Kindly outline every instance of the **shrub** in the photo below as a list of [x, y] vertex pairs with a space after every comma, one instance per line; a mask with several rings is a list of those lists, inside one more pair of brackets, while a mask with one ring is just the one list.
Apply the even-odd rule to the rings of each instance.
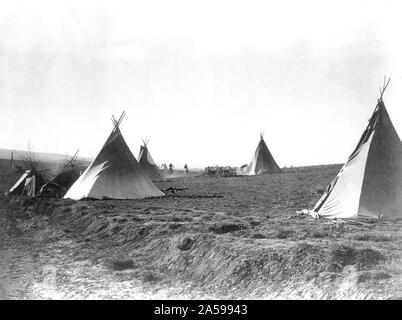
[[360, 249], [356, 248], [349, 244], [335, 244], [330, 250], [328, 255], [327, 266], [328, 271], [337, 272], [342, 271], [344, 266], [349, 265], [355, 265], [359, 270], [366, 269], [370, 268], [377, 264], [381, 261], [385, 260], [385, 256], [380, 252], [376, 250], [369, 248], [364, 248]]
[[131, 259], [127, 259], [125, 260], [115, 260], [110, 262], [110, 265], [112, 269], [116, 271], [120, 271], [129, 269], [133, 269], [136, 267]]
[[356, 234], [351, 236], [351, 239], [359, 241], [367, 241], [382, 242], [391, 241], [394, 239], [393, 235], [389, 234], [373, 233], [364, 233], [360, 234]]

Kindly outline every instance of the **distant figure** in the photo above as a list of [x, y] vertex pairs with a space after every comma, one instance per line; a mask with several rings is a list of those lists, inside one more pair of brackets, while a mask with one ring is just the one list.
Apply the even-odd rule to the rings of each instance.
[[22, 194], [22, 195], [26, 194], [29, 197], [35, 197], [35, 176], [31, 171], [27, 176], [25, 180], [24, 188]]
[[166, 164], [162, 164], [161, 169], [160, 169], [163, 176], [166, 176], [168, 173], [168, 168]]
[[173, 169], [174, 167], [170, 162], [169, 167], [169, 174], [173, 174]]
[[189, 171], [188, 168], [187, 164], [184, 165], [185, 172], [187, 175]]

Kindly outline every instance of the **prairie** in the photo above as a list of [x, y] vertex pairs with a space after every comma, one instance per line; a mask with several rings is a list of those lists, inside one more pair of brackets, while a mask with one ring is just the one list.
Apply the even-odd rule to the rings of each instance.
[[125, 200], [77, 201], [58, 199], [29, 199], [3, 196], [4, 192], [16, 181], [19, 175], [9, 170], [7, 161], [1, 161], [0, 169], [0, 297], [4, 299], [204, 299], [212, 298], [225, 299], [393, 299], [402, 297], [401, 221], [373, 220], [354, 220], [350, 222], [312, 219], [308, 216], [295, 214], [297, 210], [312, 208], [329, 182], [337, 173], [342, 165], [326, 165], [286, 169], [280, 174], [249, 177], [216, 178], [199, 175], [172, 179], [156, 184], [163, 190], [171, 189], [165, 197], [139, 200]]

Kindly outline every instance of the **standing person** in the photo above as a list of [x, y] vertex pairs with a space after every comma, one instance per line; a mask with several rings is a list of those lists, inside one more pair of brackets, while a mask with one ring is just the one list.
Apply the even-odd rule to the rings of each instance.
[[169, 174], [173, 174], [173, 169], [174, 167], [171, 162], [169, 165]]
[[185, 172], [187, 175], [189, 171], [188, 168], [187, 164], [184, 165]]

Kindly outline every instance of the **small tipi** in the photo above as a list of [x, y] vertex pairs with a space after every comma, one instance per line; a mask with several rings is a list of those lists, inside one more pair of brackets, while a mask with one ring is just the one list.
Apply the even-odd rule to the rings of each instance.
[[18, 196], [23, 195], [27, 195], [31, 197], [37, 196], [35, 195], [46, 182], [46, 180], [39, 170], [39, 161], [35, 157], [35, 156], [30, 150], [28, 145], [29, 152], [23, 155], [19, 155], [20, 160], [24, 163], [24, 165], [27, 169], [13, 186], [6, 193], [6, 195], [16, 195]]
[[245, 171], [249, 175], [269, 174], [273, 173], [277, 173], [282, 172], [270, 152], [263, 138], [262, 133], [260, 136], [260, 141], [258, 145], [253, 158], [251, 162]]
[[402, 143], [392, 123], [384, 104], [382, 97], [389, 80], [380, 91], [380, 97], [366, 129], [363, 133], [356, 147], [335, 179], [330, 183], [325, 192], [313, 209], [312, 215], [327, 218], [353, 218], [360, 216], [394, 218], [402, 218]]
[[[42, 175], [34, 168], [26, 170], [26, 171], [18, 180], [6, 194], [6, 195], [10, 195], [17, 196], [24, 195], [35, 196], [40, 189], [46, 182]], [[27, 179], [30, 179], [31, 183], [27, 184]]]
[[142, 169], [127, 145], [120, 131], [119, 126], [125, 114], [124, 111], [117, 122], [113, 116], [114, 128], [104, 145], [97, 156], [76, 182], [72, 186], [68, 191], [64, 197], [77, 200], [86, 198], [103, 199], [140, 199], [150, 197], [165, 196], [154, 184]]
[[140, 148], [140, 151], [138, 161], [142, 168], [151, 179], [153, 181], [163, 181], [164, 179], [158, 167], [152, 157], [147, 146], [149, 141], [143, 139], [143, 144]]

